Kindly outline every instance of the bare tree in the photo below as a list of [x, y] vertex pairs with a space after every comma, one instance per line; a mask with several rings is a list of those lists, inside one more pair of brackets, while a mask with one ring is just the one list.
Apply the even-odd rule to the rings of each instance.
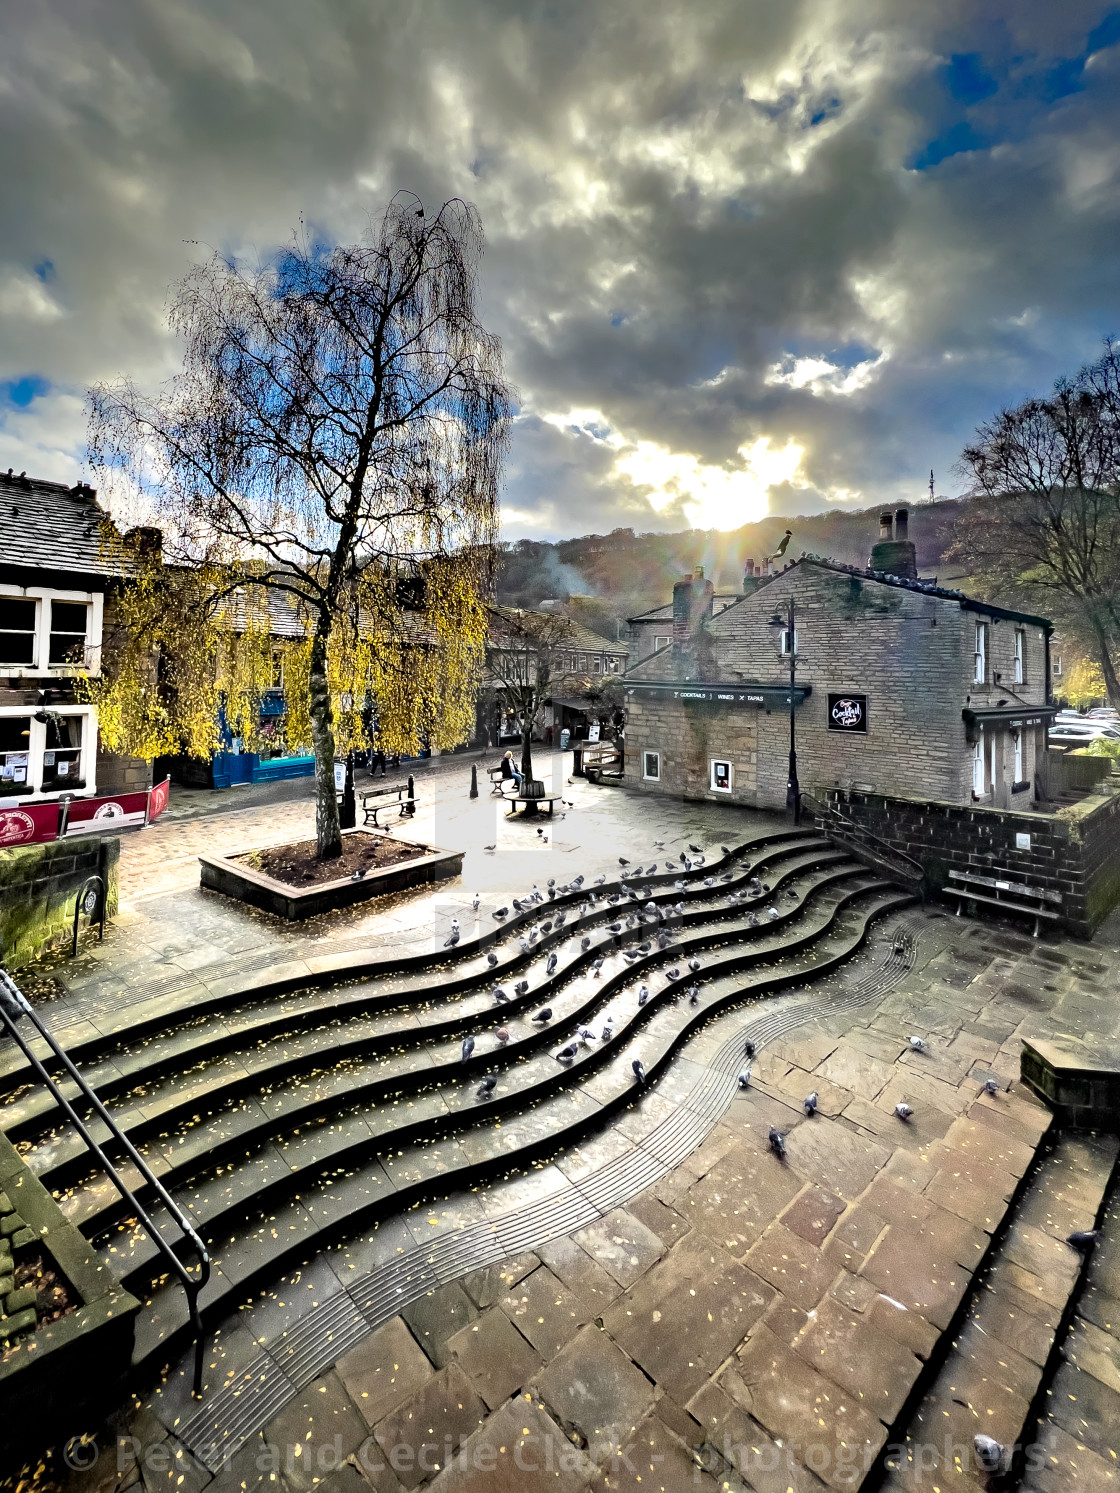
[[1120, 357], [1110, 341], [1103, 356], [1071, 380], [1059, 380], [1050, 398], [1028, 400], [978, 427], [977, 440], [965, 449], [960, 464], [979, 500], [966, 512], [950, 554], [983, 568], [997, 593], [1029, 598], [1086, 646], [1100, 666], [1110, 702], [1120, 709], [1120, 690], [1115, 659], [1120, 646]]
[[[319, 857], [339, 855], [341, 842], [333, 775], [335, 713], [344, 694], [331, 691], [331, 658], [341, 632], [375, 639], [384, 678], [395, 674], [421, 631], [428, 649], [442, 642], [467, 665], [481, 657], [501, 470], [513, 394], [503, 379], [499, 342], [481, 326], [476, 310], [476, 267], [484, 242], [475, 208], [455, 200], [430, 217], [416, 197], [399, 193], [364, 242], [325, 250], [300, 240], [264, 267], [250, 268], [216, 255], [187, 274], [174, 297], [171, 322], [186, 344], [183, 372], [152, 397], [123, 382], [92, 390], [90, 450], [104, 487], [147, 495], [165, 531], [164, 558], [204, 575], [209, 617], [234, 618], [256, 596], [282, 593], [303, 620], [310, 646], [305, 688], [316, 763], [316, 828]], [[441, 704], [433, 697], [419, 714], [438, 725]]]
[[571, 682], [576, 689], [586, 686], [587, 681], [576, 676], [570, 665], [575, 630], [563, 615], [494, 607], [491, 612], [487, 664], [495, 689], [507, 710], [519, 719], [521, 731], [521, 771], [527, 783], [533, 780], [532, 733], [543, 705], [558, 686]]

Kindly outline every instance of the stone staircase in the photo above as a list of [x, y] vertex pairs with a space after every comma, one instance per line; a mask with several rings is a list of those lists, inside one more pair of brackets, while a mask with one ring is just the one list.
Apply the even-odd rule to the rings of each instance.
[[[215, 1323], [282, 1274], [319, 1251], [408, 1208], [535, 1165], [592, 1134], [672, 1071], [679, 1048], [719, 1012], [813, 980], [834, 969], [859, 948], [872, 921], [912, 898], [812, 831], [782, 831], [757, 837], [693, 871], [562, 890], [498, 924], [484, 913], [453, 951], [364, 964], [326, 962], [317, 982], [284, 980], [212, 991], [202, 1002], [153, 1001], [123, 1014], [119, 1032], [78, 1035], [68, 1049], [153, 1170], [189, 1211], [213, 1256], [214, 1270], [201, 1302], [207, 1323]], [[0, 1073], [0, 1126], [126, 1287], [146, 1302], [137, 1326], [136, 1365], [152, 1371], [186, 1343], [186, 1304], [180, 1287], [164, 1278], [161, 1256], [25, 1069], [12, 1060]], [[147, 1207], [143, 1180], [121, 1169]], [[575, 1042], [570, 1062], [557, 1058]]]

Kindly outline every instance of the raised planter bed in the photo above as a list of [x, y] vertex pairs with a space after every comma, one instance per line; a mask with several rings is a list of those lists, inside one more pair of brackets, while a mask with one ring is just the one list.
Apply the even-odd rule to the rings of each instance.
[[415, 853], [410, 858], [391, 865], [371, 869], [358, 881], [349, 874], [304, 886], [290, 884], [246, 862], [252, 850], [221, 856], [200, 856], [201, 885], [290, 921], [297, 921], [399, 891], [461, 874], [464, 851], [448, 851], [359, 828], [344, 832], [344, 838], [360, 837], [372, 847], [379, 842]]
[[1, 1276], [9, 1285], [0, 1303], [0, 1463], [13, 1463], [96, 1422], [119, 1403], [130, 1364], [138, 1302], [117, 1281], [0, 1132], [0, 1215], [3, 1243], [0, 1258]]

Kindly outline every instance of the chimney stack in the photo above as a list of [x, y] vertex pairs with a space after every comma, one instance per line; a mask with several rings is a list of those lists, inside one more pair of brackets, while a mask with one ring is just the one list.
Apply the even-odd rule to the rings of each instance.
[[685, 649], [703, 620], [713, 614], [714, 587], [711, 581], [704, 579], [703, 568], [698, 566], [695, 575], [686, 577], [675, 584], [673, 590], [673, 657], [683, 678]]
[[880, 515], [880, 532], [878, 542], [873, 546], [868, 563], [869, 569], [909, 580], [917, 580], [916, 552], [914, 544], [908, 539], [908, 510], [902, 507], [893, 515], [887, 511]]
[[760, 582], [760, 573], [756, 576], [754, 558], [748, 558], [745, 563], [742, 587], [743, 595], [749, 595], [757, 589]]

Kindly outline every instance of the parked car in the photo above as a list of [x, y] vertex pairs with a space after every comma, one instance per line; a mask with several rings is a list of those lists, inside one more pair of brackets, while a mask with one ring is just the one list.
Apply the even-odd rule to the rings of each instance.
[[1076, 723], [1057, 719], [1048, 732], [1048, 738], [1051, 745], [1073, 747], [1087, 745], [1097, 740], [1103, 740], [1120, 742], [1120, 730], [1113, 726], [1096, 722], [1083, 721]]
[[1111, 707], [1098, 707], [1092, 709], [1088, 712], [1087, 719], [1093, 721], [1110, 722], [1115, 723], [1120, 722], [1120, 712]]

